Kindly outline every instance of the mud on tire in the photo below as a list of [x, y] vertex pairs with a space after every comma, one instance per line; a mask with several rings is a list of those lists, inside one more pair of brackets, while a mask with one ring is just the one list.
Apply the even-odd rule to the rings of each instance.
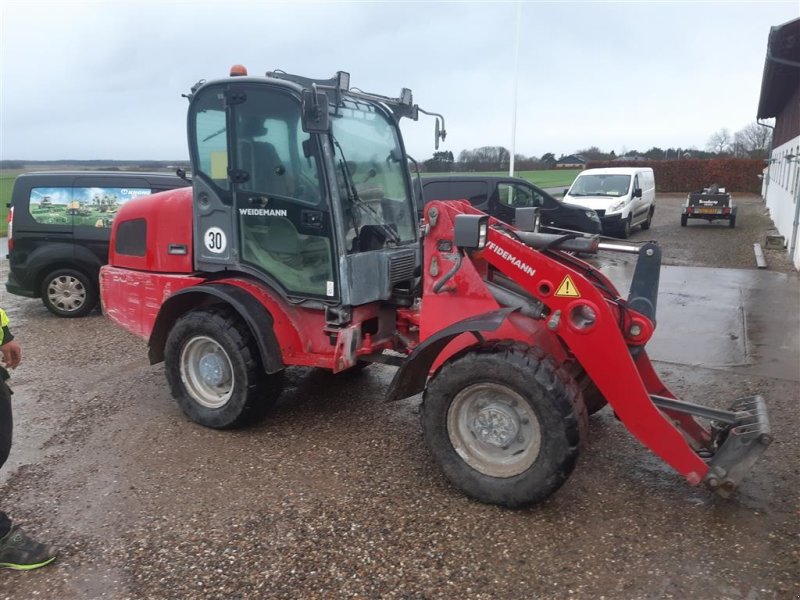
[[424, 393], [421, 416], [425, 440], [434, 458], [452, 484], [479, 501], [510, 507], [519, 507], [543, 501], [560, 488], [572, 472], [587, 431], [587, 414], [579, 388], [568, 373], [538, 349], [511, 342], [500, 342], [464, 352], [443, 365], [429, 383]]
[[260, 420], [277, 399], [283, 388], [283, 371], [269, 375], [264, 372], [257, 345], [246, 323], [230, 308], [210, 308], [190, 312], [180, 318], [169, 333], [165, 348], [165, 370], [171, 393], [185, 414], [195, 422], [210, 428], [225, 429], [241, 427]]

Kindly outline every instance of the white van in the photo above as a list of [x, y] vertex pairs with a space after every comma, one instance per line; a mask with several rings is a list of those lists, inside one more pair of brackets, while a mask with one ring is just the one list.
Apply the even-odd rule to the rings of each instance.
[[568, 204], [581, 205], [595, 210], [601, 219], [604, 233], [617, 235], [623, 238], [628, 238], [632, 227], [639, 225], [645, 230], [649, 229], [655, 209], [655, 184], [653, 170], [649, 168], [619, 167], [609, 168], [588, 169], [579, 174], [565, 194], [563, 201]]

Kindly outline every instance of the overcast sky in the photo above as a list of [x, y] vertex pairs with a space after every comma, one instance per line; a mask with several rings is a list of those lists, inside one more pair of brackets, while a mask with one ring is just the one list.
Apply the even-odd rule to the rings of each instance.
[[[441, 150], [459, 151], [485, 145], [511, 146], [516, 3], [352, 2], [285, 3], [187, 2], [93, 2], [0, 0], [0, 30], [2, 85], [0, 104], [0, 159], [186, 159], [186, 100], [180, 97], [198, 80], [226, 76], [231, 64], [244, 63], [252, 75], [275, 69], [325, 79], [338, 70], [350, 71], [352, 86], [395, 97], [403, 86], [413, 89], [415, 101], [423, 108], [445, 114], [448, 136]], [[595, 144], [605, 151], [675, 146], [704, 148], [712, 132], [724, 127], [734, 131], [755, 120], [769, 28], [800, 16], [797, 0], [783, 2], [521, 3], [516, 153], [527, 155], [564, 154]], [[419, 160], [432, 156], [434, 121], [425, 118], [402, 124], [408, 151]]]

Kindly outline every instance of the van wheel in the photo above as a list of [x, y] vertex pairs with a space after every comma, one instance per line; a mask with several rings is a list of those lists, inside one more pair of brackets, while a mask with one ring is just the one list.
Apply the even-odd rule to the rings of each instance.
[[682, 227], [683, 227], [687, 226], [688, 220], [688, 219], [687, 215], [683, 214], [681, 217], [680, 223]]
[[735, 228], [736, 222], [736, 218], [735, 216], [731, 216], [729, 220], [729, 228]]
[[629, 215], [627, 219], [624, 222], [620, 231], [620, 237], [623, 239], [627, 239], [630, 237], [632, 226], [632, 215]]
[[655, 207], [651, 207], [648, 213], [648, 216], [646, 220], [641, 224], [641, 228], [643, 231], [648, 230], [650, 229], [652, 220], [654, 213]]
[[43, 279], [40, 290], [40, 294], [44, 305], [48, 310], [59, 317], [76, 318], [85, 316], [95, 307], [98, 301], [98, 295], [96, 285], [85, 275], [79, 271], [71, 269], [60, 269], [50, 273]]

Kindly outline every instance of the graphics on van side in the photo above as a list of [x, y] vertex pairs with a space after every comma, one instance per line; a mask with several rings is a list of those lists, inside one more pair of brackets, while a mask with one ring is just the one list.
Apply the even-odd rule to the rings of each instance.
[[37, 223], [110, 228], [118, 209], [128, 200], [151, 193], [150, 188], [84, 187], [40, 187], [31, 189], [29, 206], [30, 214]]

